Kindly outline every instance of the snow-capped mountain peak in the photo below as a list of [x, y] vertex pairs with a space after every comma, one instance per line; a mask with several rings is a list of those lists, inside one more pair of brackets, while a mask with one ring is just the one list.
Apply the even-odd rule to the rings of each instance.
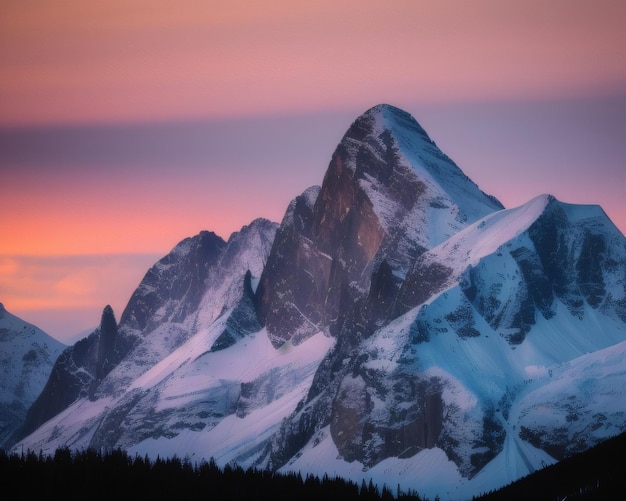
[[[33, 431], [15, 446], [51, 452], [56, 446], [122, 448], [141, 455], [186, 456], [283, 471], [337, 475], [410, 489], [429, 496], [462, 500], [507, 483], [626, 428], [623, 393], [626, 332], [626, 239], [598, 206], [569, 204], [543, 194], [516, 208], [505, 209], [494, 197], [485, 194], [440, 150], [411, 115], [390, 105], [377, 105], [357, 118], [337, 145], [321, 183], [293, 199], [279, 225], [259, 218], [225, 241], [208, 231], [184, 240], [147, 272], [116, 325], [113, 311], [105, 307], [99, 329], [64, 352], [55, 365], [48, 385], [31, 408]], [[39, 408], [56, 410], [37, 415]]]
[[[397, 279], [390, 279], [386, 287], [390, 292], [397, 287], [415, 259], [423, 252], [442, 242], [480, 217], [502, 208], [501, 204], [481, 191], [429, 138], [421, 126], [408, 113], [389, 105], [379, 105], [367, 111], [354, 121], [335, 150], [320, 190], [308, 191], [293, 202], [278, 232], [260, 282], [259, 305], [260, 318], [276, 345], [289, 340], [296, 342], [320, 330], [327, 330], [336, 335], [343, 330], [354, 330], [356, 324], [381, 324], [388, 312], [379, 311], [374, 319], [362, 318], [374, 275], [381, 278], [381, 266]], [[356, 310], [343, 319], [338, 311], [342, 304], [356, 304]]]

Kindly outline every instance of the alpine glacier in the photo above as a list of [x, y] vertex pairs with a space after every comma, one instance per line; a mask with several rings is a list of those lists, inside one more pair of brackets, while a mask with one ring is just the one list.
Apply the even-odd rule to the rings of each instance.
[[61, 354], [44, 389], [30, 409], [15, 447], [52, 453], [58, 446], [120, 448], [139, 454], [186, 457], [281, 471], [336, 475], [410, 489], [427, 496], [462, 500], [503, 485], [625, 430], [626, 426], [626, 240], [599, 206], [569, 204], [541, 194], [520, 207], [505, 209], [495, 197], [483, 193], [437, 146], [409, 113], [384, 103], [358, 117], [338, 144], [321, 184], [307, 189], [290, 203], [280, 225], [259, 218], [225, 241], [208, 231], [183, 241], [147, 272], [117, 323], [112, 309], [105, 307], [99, 329]]

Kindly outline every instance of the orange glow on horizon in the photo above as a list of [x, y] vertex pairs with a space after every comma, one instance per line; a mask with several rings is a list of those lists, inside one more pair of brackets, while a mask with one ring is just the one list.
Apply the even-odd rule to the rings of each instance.
[[[504, 2], [500, 0], [342, 1], [292, 2], [124, 0], [102, 2], [53, 0], [30, 2], [3, 2], [0, 6], [0, 140], [17, 131], [41, 131], [46, 148], [31, 158], [0, 157], [0, 299], [11, 312], [88, 309], [95, 323], [104, 304], [114, 304], [117, 316], [148, 266], [183, 239], [209, 229], [225, 239], [258, 216], [280, 222], [290, 200], [312, 184], [320, 184], [334, 147], [350, 122], [303, 156], [304, 144], [328, 131], [327, 121], [308, 128], [297, 137], [289, 126], [335, 113], [350, 113], [384, 102], [412, 111], [433, 106], [541, 102], [622, 95], [626, 86], [626, 2], [607, 0], [526, 0]], [[458, 165], [487, 192], [497, 196], [509, 207], [528, 201], [528, 197], [551, 191], [566, 203], [600, 203], [619, 228], [626, 229], [623, 199], [624, 174], [613, 169], [621, 152], [613, 144], [625, 144], [615, 124], [623, 124], [621, 108], [608, 113], [594, 144], [614, 157], [604, 180], [595, 183], [596, 158], [578, 163], [576, 177], [560, 170], [552, 179], [524, 177], [527, 168], [501, 143], [502, 159], [493, 154], [494, 143], [463, 143], [463, 133], [450, 141], [473, 153], [482, 148], [491, 155], [475, 156], [476, 176], [462, 161]], [[99, 144], [76, 153], [73, 144], [56, 144], [62, 135], [49, 132], [63, 124], [77, 124], [77, 129], [105, 123], [119, 134], [120, 124], [140, 125], [132, 131], [145, 141], [134, 148], [116, 137], [108, 143], [92, 136], [70, 136]], [[149, 142], [165, 138], [140, 132], [152, 123], [192, 122], [213, 119], [212, 142], [200, 134], [187, 142], [186, 129], [159, 150]], [[545, 161], [541, 142], [537, 151], [518, 155], [553, 167], [572, 161], [565, 154]], [[251, 140], [247, 135], [258, 134], [248, 123], [245, 132], [233, 131], [233, 125], [257, 117], [267, 135]], [[273, 131], [290, 132], [291, 147], [268, 139]], [[119, 146], [133, 151], [113, 156], [109, 148]], [[571, 144], [563, 137], [557, 142], [569, 151]], [[509, 174], [492, 175], [504, 164]], [[230, 154], [246, 151], [233, 162]], [[228, 134], [219, 131], [228, 120]], [[509, 124], [512, 137], [518, 124]]]
[[230, 178], [210, 180], [200, 184], [183, 176], [174, 183], [155, 177], [151, 179], [147, 177], [121, 187], [112, 178], [112, 185], [104, 188], [101, 183], [69, 178], [55, 180], [66, 187], [56, 187], [48, 182], [40, 186], [19, 185], [13, 189], [7, 189], [0, 199], [0, 213], [15, 215], [0, 219], [0, 256], [55, 256], [90, 255], [167, 252], [182, 239], [194, 235], [203, 230], [213, 231], [224, 240], [257, 217], [264, 217], [279, 222], [289, 201], [266, 203], [264, 209], [249, 203], [257, 198], [260, 204], [267, 195], [261, 191], [254, 193], [235, 193], [228, 183], [235, 186], [238, 180]]

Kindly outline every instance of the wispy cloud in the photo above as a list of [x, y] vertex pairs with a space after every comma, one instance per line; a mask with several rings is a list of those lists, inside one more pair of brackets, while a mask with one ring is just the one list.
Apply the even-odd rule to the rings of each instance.
[[[98, 323], [102, 309], [107, 303], [111, 305], [119, 318], [133, 291], [139, 284], [145, 273], [161, 256], [153, 254], [122, 254], [61, 257], [39, 256], [0, 256], [0, 299], [8, 310], [30, 322], [35, 323], [46, 332], [62, 340]], [[65, 313], [62, 323], [54, 320], [54, 311], [61, 311]]]

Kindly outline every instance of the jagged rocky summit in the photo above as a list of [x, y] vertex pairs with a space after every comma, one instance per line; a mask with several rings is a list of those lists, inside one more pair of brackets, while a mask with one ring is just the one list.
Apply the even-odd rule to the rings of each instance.
[[280, 227], [259, 286], [259, 315], [276, 347], [291, 338], [297, 342], [321, 330], [328, 330], [336, 337], [342, 332], [354, 336], [376, 328], [389, 316], [393, 295], [416, 257], [479, 218], [502, 207], [497, 200], [484, 194], [432, 141], [411, 115], [395, 107], [380, 105], [367, 111], [352, 124], [334, 152], [321, 188], [308, 189], [290, 205]]
[[282, 471], [336, 475], [396, 485], [443, 499], [468, 499], [591, 446], [625, 429], [626, 403], [626, 240], [599, 206], [567, 204], [543, 194], [517, 208], [505, 209], [495, 198], [482, 192], [435, 144], [411, 115], [393, 106], [378, 105], [357, 118], [336, 147], [321, 186], [309, 188], [290, 203], [280, 225], [259, 218], [225, 241], [208, 231], [183, 241], [148, 271], [116, 324], [113, 311], [105, 307], [99, 329], [61, 354], [45, 389], [29, 411], [18, 447], [49, 451], [58, 446], [122, 448], [142, 454], [202, 458]]

